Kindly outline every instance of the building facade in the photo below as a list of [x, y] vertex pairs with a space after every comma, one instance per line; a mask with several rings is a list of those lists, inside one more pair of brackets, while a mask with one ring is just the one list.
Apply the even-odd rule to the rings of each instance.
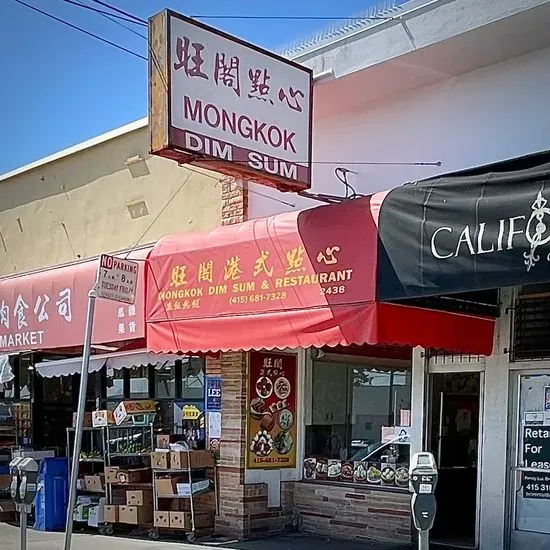
[[[540, 547], [546, 542], [547, 497], [522, 500], [518, 493], [518, 434], [524, 427], [517, 419], [538, 409], [521, 401], [522, 391], [535, 384], [544, 395], [548, 374], [545, 354], [519, 361], [511, 352], [517, 305], [523, 298], [519, 287], [500, 290], [493, 354], [452, 353], [450, 349], [437, 353], [412, 343], [401, 348], [389, 345], [287, 348], [279, 354], [296, 357], [296, 464], [286, 469], [248, 467], [251, 352], [227, 351], [206, 359], [206, 372], [223, 378], [218, 533], [236, 536], [257, 536], [292, 528], [343, 538], [410, 541], [413, 536], [408, 488], [379, 480], [383, 463], [406, 468], [409, 454], [425, 449], [434, 452], [441, 468], [438, 523], [433, 536], [453, 545], [482, 549]], [[411, 2], [385, 13], [388, 20], [352, 26], [288, 51], [287, 56], [314, 68], [313, 192], [342, 196], [365, 195], [429, 177], [550, 149], [550, 122], [545, 115], [550, 71], [550, 39], [545, 27], [550, 11], [550, 1], [484, 3], [476, 0], [431, 1]], [[204, 232], [217, 227], [318, 205], [315, 201], [251, 184], [244, 186], [183, 168], [164, 160], [148, 156], [148, 132], [144, 120], [119, 133], [8, 175], [0, 179], [1, 274], [10, 275], [150, 243], [170, 233]], [[332, 460], [344, 465], [384, 445], [383, 429], [408, 428], [409, 440], [391, 451], [408, 457], [371, 458], [372, 484], [340, 474], [332, 481], [323, 469]], [[320, 465], [316, 479], [308, 479], [308, 459]], [[348, 194], [334, 170], [347, 169]]]

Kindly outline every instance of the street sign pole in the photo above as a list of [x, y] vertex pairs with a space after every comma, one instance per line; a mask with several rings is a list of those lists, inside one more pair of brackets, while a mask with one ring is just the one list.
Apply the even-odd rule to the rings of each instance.
[[418, 531], [418, 550], [429, 550], [429, 531], [425, 530], [420, 530], [422, 531]]
[[88, 294], [88, 305], [86, 325], [82, 359], [81, 375], [74, 442], [69, 490], [69, 501], [67, 510], [65, 536], [64, 543], [64, 550], [70, 550], [73, 528], [73, 516], [76, 499], [77, 485], [77, 481], [79, 470], [79, 459], [81, 447], [81, 442], [83, 430], [83, 423], [87, 392], [88, 375], [95, 305], [97, 295], [94, 287]]

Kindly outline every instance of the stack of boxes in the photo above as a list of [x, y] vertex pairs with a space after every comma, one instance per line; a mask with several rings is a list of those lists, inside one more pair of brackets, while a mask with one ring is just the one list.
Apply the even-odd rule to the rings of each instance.
[[153, 520], [153, 495], [150, 468], [126, 469], [117, 466], [105, 467], [105, 482], [111, 485], [112, 503], [105, 506], [104, 521], [108, 523], [121, 523], [133, 525], [151, 525]]
[[154, 527], [189, 531], [193, 528], [191, 514], [191, 502], [189, 497], [193, 491], [195, 530], [202, 535], [209, 535], [213, 533], [216, 507], [215, 493], [212, 489], [212, 480], [207, 477], [196, 481], [189, 479], [188, 470], [202, 470], [213, 473], [214, 461], [213, 454], [209, 451], [172, 451], [161, 447], [168, 444], [167, 436], [160, 436], [157, 440], [157, 450], [152, 453], [151, 463], [155, 473], [155, 490], [158, 504], [154, 511]]

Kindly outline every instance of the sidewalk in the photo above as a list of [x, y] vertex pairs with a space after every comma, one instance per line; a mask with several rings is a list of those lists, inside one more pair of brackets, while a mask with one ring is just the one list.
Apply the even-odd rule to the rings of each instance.
[[[224, 550], [308, 550], [312, 548], [319, 550], [411, 550], [412, 546], [379, 543], [342, 541], [325, 539], [303, 535], [282, 535], [277, 537], [240, 542], [231, 542], [207, 545], [197, 544], [192, 545], [182, 542], [171, 542], [168, 538], [151, 541], [146, 538], [103, 537], [98, 535], [76, 533], [73, 537], [72, 544], [72, 550], [96, 550], [104, 548], [111, 550]], [[63, 550], [63, 534], [39, 532], [28, 529], [28, 550]], [[6, 524], [0, 524], [0, 550], [19, 550], [19, 528]]]

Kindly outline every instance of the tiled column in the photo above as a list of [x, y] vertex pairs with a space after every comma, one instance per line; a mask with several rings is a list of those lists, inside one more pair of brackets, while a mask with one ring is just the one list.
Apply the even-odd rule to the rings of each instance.
[[[247, 530], [244, 497], [245, 446], [246, 438], [246, 353], [236, 352], [234, 353], [222, 353], [217, 366], [222, 377], [222, 435], [220, 443], [220, 460], [218, 471], [219, 514], [216, 519], [216, 532], [222, 535], [240, 538], [244, 537]], [[222, 226], [245, 222], [248, 212], [248, 193], [245, 183], [233, 183], [230, 179], [222, 182]]]
[[220, 461], [218, 469], [219, 477], [219, 514], [216, 520], [216, 531], [220, 534], [240, 538], [244, 537], [248, 530], [245, 506], [245, 490], [244, 479], [246, 448], [246, 353], [237, 352], [235, 353], [223, 353], [220, 358], [222, 381], [222, 435], [220, 445]]

